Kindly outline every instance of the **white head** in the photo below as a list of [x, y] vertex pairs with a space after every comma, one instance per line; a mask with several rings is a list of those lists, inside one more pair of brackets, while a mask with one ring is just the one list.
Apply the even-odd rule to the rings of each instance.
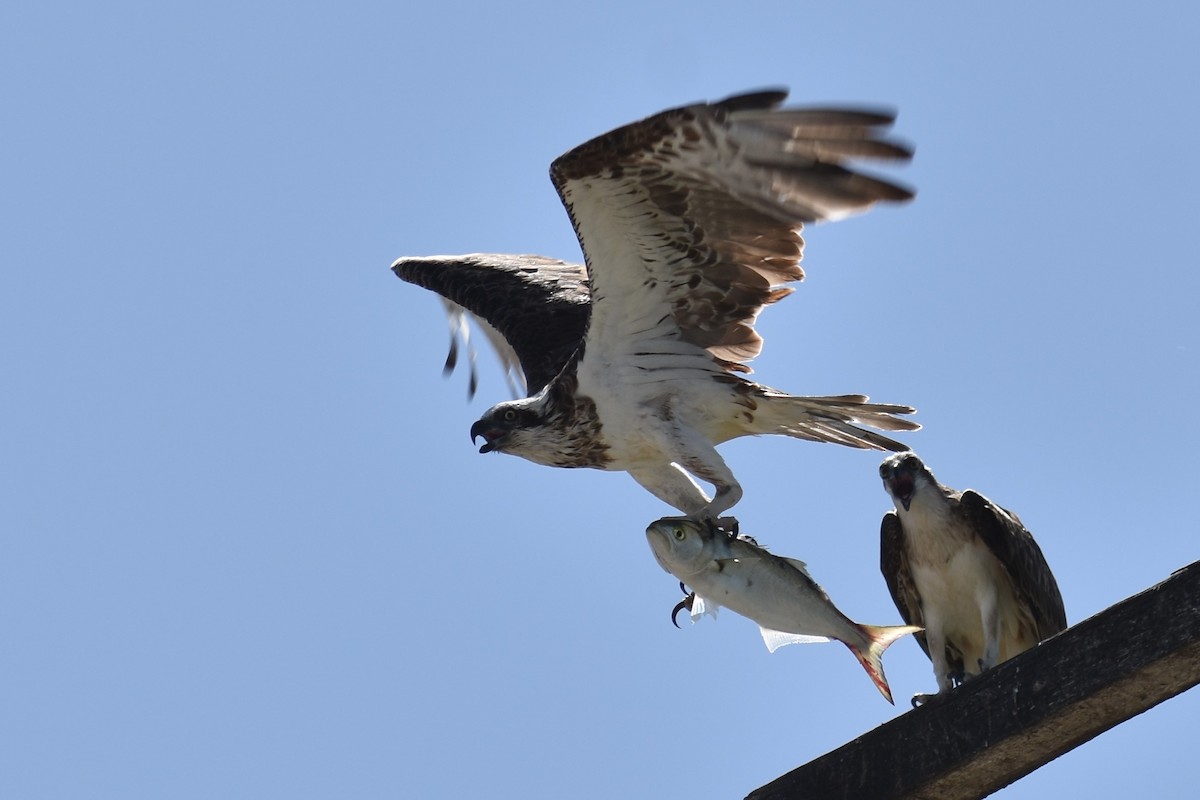
[[546, 423], [546, 410], [545, 393], [534, 396], [500, 403], [489, 409], [470, 429], [472, 442], [482, 436], [486, 441], [480, 448], [479, 453], [501, 452], [524, 456], [526, 451], [540, 439], [540, 430]]
[[916, 454], [910, 451], [893, 454], [884, 459], [879, 468], [879, 473], [885, 490], [893, 500], [897, 509], [908, 511], [915, 496], [923, 489], [938, 486], [937, 482], [933, 475]]
[[554, 382], [532, 397], [498, 403], [487, 411], [470, 429], [472, 441], [481, 436], [486, 440], [480, 448], [481, 454], [495, 451], [519, 456], [539, 464], [558, 467], [603, 467], [610, 460], [593, 403], [589, 399], [572, 395], [569, 390]]

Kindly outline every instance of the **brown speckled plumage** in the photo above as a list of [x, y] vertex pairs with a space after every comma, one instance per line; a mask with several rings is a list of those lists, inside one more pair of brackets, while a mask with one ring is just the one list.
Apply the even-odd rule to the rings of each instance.
[[[734, 504], [742, 492], [713, 446], [734, 436], [773, 433], [864, 448], [904, 449], [904, 444], [858, 426], [911, 431], [919, 426], [897, 416], [912, 413], [911, 407], [868, 403], [863, 395], [816, 398], [793, 397], [742, 378], [763, 344], [753, 325], [762, 309], [791, 294], [790, 284], [804, 279], [802, 224], [863, 211], [877, 202], [909, 200], [911, 190], [855, 171], [843, 163], [849, 158], [908, 159], [911, 150], [881, 136], [892, 114], [848, 109], [780, 109], [787, 92], [771, 89], [668, 110], [594, 138], [554, 160], [549, 172], [585, 253], [587, 267], [530, 256], [475, 255], [399, 259], [393, 267], [398, 276], [436, 291], [492, 325], [517, 352], [531, 397], [491, 408], [471, 430], [488, 441], [482, 449], [513, 453], [546, 465], [629, 470], [644, 487], [687, 513], [714, 512]], [[712, 503], [694, 484], [681, 480], [673, 463], [716, 488]]]

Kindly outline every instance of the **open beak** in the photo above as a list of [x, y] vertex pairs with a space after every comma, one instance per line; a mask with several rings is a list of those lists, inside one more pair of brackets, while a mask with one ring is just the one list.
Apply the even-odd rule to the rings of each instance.
[[889, 480], [889, 490], [893, 497], [901, 503], [906, 511], [910, 509], [911, 503], [915, 488], [915, 482], [911, 472], [894, 470]]
[[479, 448], [479, 453], [489, 453], [496, 449], [496, 441], [504, 435], [505, 431], [496, 428], [490, 425], [484, 420], [478, 420], [472, 426], [470, 430], [471, 441], [474, 444], [477, 438], [482, 437], [485, 439], [485, 443]]

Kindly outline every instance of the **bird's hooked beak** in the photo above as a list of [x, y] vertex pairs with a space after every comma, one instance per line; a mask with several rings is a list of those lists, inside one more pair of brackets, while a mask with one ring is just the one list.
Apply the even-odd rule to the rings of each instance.
[[904, 510], [909, 511], [915, 489], [915, 479], [912, 471], [902, 467], [892, 469], [887, 481], [889, 491], [894, 498], [902, 504]]
[[480, 419], [473, 424], [470, 431], [471, 440], [473, 445], [478, 437], [484, 437], [485, 442], [479, 449], [479, 453], [488, 453], [497, 449], [497, 441], [503, 437], [508, 431], [485, 419]]

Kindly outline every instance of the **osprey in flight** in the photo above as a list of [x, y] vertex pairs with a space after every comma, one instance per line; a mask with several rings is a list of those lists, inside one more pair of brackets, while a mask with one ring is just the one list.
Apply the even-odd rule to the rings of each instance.
[[[908, 189], [851, 170], [842, 163], [849, 158], [908, 160], [912, 151], [879, 135], [893, 115], [864, 110], [780, 108], [785, 91], [765, 91], [669, 110], [609, 132], [579, 146], [554, 161], [549, 172], [582, 246], [587, 267], [541, 257], [484, 254], [402, 258], [391, 266], [398, 277], [437, 292], [450, 302], [452, 328], [465, 324], [464, 314], [484, 320], [492, 340], [507, 340], [507, 365], [519, 362], [531, 396], [497, 404], [471, 427], [471, 437], [485, 440], [479, 452], [507, 452], [544, 465], [628, 471], [649, 492], [693, 518], [713, 520], [737, 503], [743, 491], [715, 445], [745, 435], [776, 434], [861, 448], [904, 450], [906, 446], [854, 423], [887, 431], [916, 430], [919, 425], [896, 416], [914, 412], [910, 406], [870, 403], [864, 395], [799, 398], [740, 377], [763, 344], [753, 325], [762, 309], [793, 291], [783, 285], [803, 279], [801, 225], [864, 211], [878, 201], [904, 201], [914, 196]], [[694, 479], [713, 485], [712, 499]]]
[[[895, 503], [895, 510], [884, 515], [881, 527], [881, 569], [896, 605], [907, 623], [925, 628], [915, 636], [930, 659], [941, 692], [1028, 649], [1068, 627], [1063, 602], [1054, 577], [1040, 549], [1018, 517], [973, 490], [960, 492], [940, 484], [914, 452], [889, 455], [878, 469], [886, 491]], [[916, 695], [914, 706], [930, 696]]]

